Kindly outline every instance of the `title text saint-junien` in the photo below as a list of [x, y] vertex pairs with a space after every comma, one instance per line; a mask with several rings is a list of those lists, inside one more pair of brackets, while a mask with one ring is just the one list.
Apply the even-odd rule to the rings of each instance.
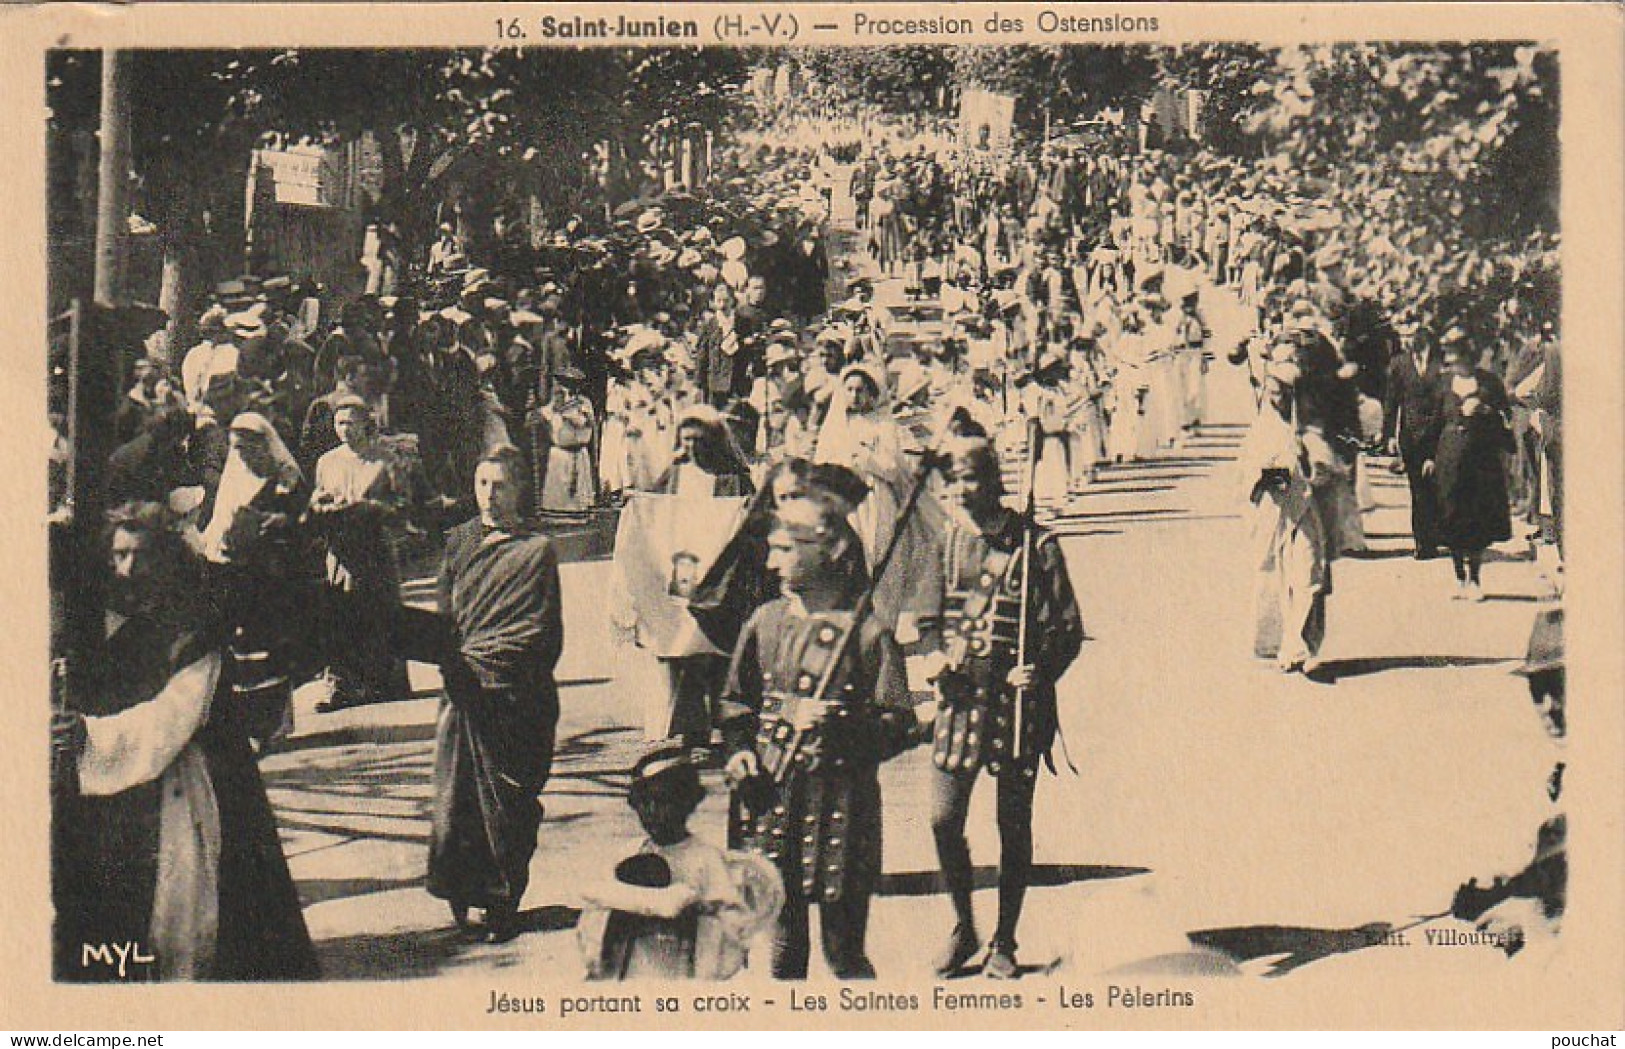
[[545, 39], [679, 39], [698, 38], [700, 34], [699, 23], [694, 20], [683, 20], [660, 17], [649, 19], [630, 19], [624, 16], [589, 18], [579, 16], [560, 18], [549, 15], [540, 20], [539, 33]]

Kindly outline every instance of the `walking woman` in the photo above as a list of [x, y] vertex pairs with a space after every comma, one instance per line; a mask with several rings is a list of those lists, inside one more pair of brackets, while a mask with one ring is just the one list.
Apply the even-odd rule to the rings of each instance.
[[404, 661], [393, 650], [394, 621], [399, 607], [399, 573], [390, 531], [410, 500], [411, 488], [404, 464], [378, 439], [376, 423], [367, 404], [359, 396], [342, 399], [335, 408], [334, 425], [342, 444], [323, 455], [317, 464], [309, 517], [326, 546], [325, 638], [333, 696], [317, 706], [324, 712], [364, 703], [407, 698], [410, 693]]
[[883, 272], [889, 276], [894, 274], [898, 265], [904, 260], [907, 241], [907, 221], [900, 208], [899, 201], [905, 190], [902, 179], [889, 164], [881, 173], [875, 184], [872, 217], [871, 245], [873, 253]]
[[592, 404], [580, 391], [585, 381], [585, 374], [571, 365], [553, 372], [552, 400], [540, 412], [547, 423], [550, 441], [540, 503], [542, 511], [584, 512], [591, 509], [596, 500], [592, 456], [595, 417]]
[[1332, 588], [1330, 556], [1326, 533], [1311, 492], [1309, 459], [1293, 421], [1294, 387], [1302, 375], [1289, 344], [1276, 348], [1267, 367], [1265, 395], [1241, 449], [1242, 475], [1249, 502], [1253, 545], [1249, 554], [1256, 571], [1254, 595], [1254, 654], [1261, 659], [1273, 659], [1282, 673], [1312, 672], [1326, 633], [1326, 600]]
[[[747, 464], [723, 413], [708, 405], [697, 405], [683, 414], [678, 423], [678, 449], [675, 458], [656, 484], [656, 491], [682, 499], [747, 498], [755, 493]], [[686, 655], [663, 657], [671, 689], [672, 711], [667, 737], [681, 737], [691, 752], [708, 750], [729, 662], [727, 654], [700, 652]]]
[[1443, 422], [1437, 449], [1436, 472], [1440, 513], [1440, 536], [1450, 552], [1457, 583], [1456, 600], [1483, 601], [1480, 576], [1484, 551], [1491, 545], [1511, 538], [1510, 514], [1502, 456], [1513, 449], [1508, 398], [1503, 383], [1492, 373], [1476, 366], [1459, 329], [1445, 334], [1443, 356], [1446, 369], [1441, 412]]
[[229, 679], [250, 738], [265, 747], [293, 732], [292, 687], [319, 668], [309, 666], [314, 639], [305, 610], [315, 598], [320, 579], [315, 555], [298, 524], [312, 492], [293, 456], [268, 419], [255, 412], [241, 412], [230, 424], [230, 450], [201, 542], [231, 633]]

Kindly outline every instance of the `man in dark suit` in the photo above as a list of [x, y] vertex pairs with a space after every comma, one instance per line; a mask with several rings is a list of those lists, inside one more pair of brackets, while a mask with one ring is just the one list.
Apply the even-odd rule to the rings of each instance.
[[731, 397], [747, 397], [750, 392], [753, 366], [755, 323], [753, 316], [738, 308], [735, 293], [728, 284], [718, 284], [712, 295], [712, 309], [700, 327], [696, 378], [708, 402], [717, 408], [726, 408]]
[[1440, 365], [1431, 334], [1423, 331], [1414, 313], [1406, 312], [1394, 324], [1402, 346], [1389, 362], [1384, 409], [1384, 435], [1391, 453], [1400, 458], [1410, 486], [1415, 557], [1420, 561], [1438, 556], [1438, 511], [1434, 456], [1442, 424], [1442, 382]]
[[733, 289], [725, 283], [719, 283], [713, 293], [712, 309], [701, 325], [698, 338], [696, 380], [707, 402], [725, 413], [740, 447], [753, 447], [758, 418], [749, 401], [754, 378], [760, 370], [761, 347], [759, 336], [762, 327], [760, 316], [750, 307], [738, 305]]

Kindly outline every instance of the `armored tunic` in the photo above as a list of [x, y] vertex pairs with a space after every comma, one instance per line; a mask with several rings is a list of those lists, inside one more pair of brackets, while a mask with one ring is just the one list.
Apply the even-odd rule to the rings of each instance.
[[938, 680], [942, 703], [934, 727], [933, 762], [944, 771], [973, 773], [984, 768], [996, 776], [1010, 769], [1035, 776], [1040, 758], [1047, 758], [1057, 732], [1056, 683], [1077, 656], [1084, 636], [1081, 617], [1056, 536], [1040, 529], [1032, 546], [1034, 569], [1028, 590], [1027, 661], [1035, 666], [1035, 680], [1026, 691], [1021, 713], [1022, 740], [1017, 761], [1010, 760], [1015, 752], [1015, 691], [1006, 684], [1007, 674], [1016, 666], [1023, 571], [1022, 518], [1009, 511], [989, 533], [952, 521], [943, 536], [943, 586], [935, 619], [926, 626], [937, 634], [950, 663]]
[[862, 625], [858, 638], [832, 673], [827, 697], [836, 703], [822, 724], [798, 738], [791, 724], [799, 700], [814, 697], [853, 618], [849, 611], [810, 613], [783, 596], [758, 609], [744, 629], [732, 661], [722, 709], [723, 729], [732, 752], [754, 748], [765, 771], [777, 781], [775, 795], [747, 830], [747, 843], [777, 865], [788, 886], [799, 884], [806, 899], [823, 903], [873, 891], [879, 879], [882, 849], [878, 764], [907, 748], [913, 723], [903, 658], [891, 634], [870, 619]]

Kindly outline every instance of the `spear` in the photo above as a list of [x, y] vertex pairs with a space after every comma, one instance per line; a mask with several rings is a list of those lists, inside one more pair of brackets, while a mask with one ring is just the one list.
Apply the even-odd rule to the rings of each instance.
[[[1023, 515], [1023, 531], [1021, 561], [1021, 573], [1016, 666], [1025, 666], [1027, 661], [1028, 612], [1036, 511], [1035, 489], [1037, 464], [1042, 433], [1040, 421], [1035, 415], [1028, 423], [1027, 485]], [[1024, 734], [1023, 715], [1027, 689], [1023, 686], [1017, 689], [1014, 702], [1013, 719], [1014, 732], [1011, 749], [1013, 761], [1019, 761], [1023, 746]]]
[[[853, 610], [851, 624], [845, 632], [825, 669], [812, 698], [821, 699], [825, 697], [833, 683], [836, 672], [846, 657], [862, 625], [873, 612], [875, 594], [894, 558], [905, 530], [927, 486], [931, 471], [938, 459], [935, 451], [926, 451], [922, 457], [921, 468], [907, 499], [899, 513], [895, 528], [874, 570], [870, 581]], [[806, 732], [797, 729], [785, 749], [785, 754], [773, 778], [776, 783], [782, 783], [805, 745]]]

